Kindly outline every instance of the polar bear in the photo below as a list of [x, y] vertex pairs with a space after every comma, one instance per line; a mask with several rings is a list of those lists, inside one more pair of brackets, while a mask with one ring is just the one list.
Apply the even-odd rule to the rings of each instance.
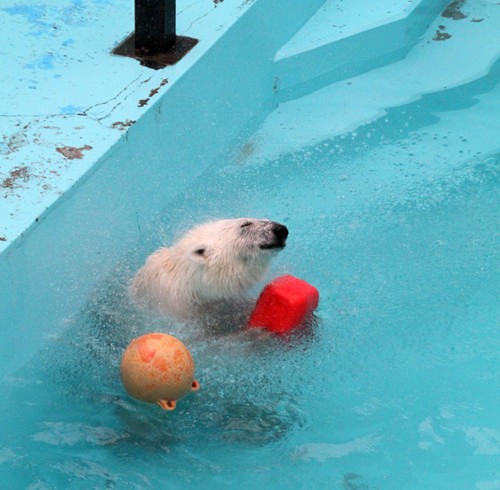
[[192, 229], [170, 247], [160, 249], [148, 257], [143, 267], [137, 272], [130, 285], [131, 297], [137, 305], [151, 309], [180, 321], [196, 320], [215, 304], [243, 297], [244, 292], [262, 278], [274, 256], [285, 247], [288, 234], [286, 226], [266, 219], [238, 218], [207, 222]]

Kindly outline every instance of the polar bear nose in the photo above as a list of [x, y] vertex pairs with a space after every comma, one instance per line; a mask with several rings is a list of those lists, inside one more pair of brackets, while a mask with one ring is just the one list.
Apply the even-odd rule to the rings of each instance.
[[283, 242], [287, 239], [288, 235], [288, 231], [287, 227], [281, 224], [277, 223], [273, 223], [272, 227], [271, 229], [275, 236], [282, 242]]
[[264, 243], [260, 243], [259, 248], [263, 250], [282, 249], [285, 247], [287, 236], [288, 238], [288, 229], [283, 225], [279, 223], [270, 221], [265, 221], [263, 230], [261, 228], [262, 233], [260, 235]]

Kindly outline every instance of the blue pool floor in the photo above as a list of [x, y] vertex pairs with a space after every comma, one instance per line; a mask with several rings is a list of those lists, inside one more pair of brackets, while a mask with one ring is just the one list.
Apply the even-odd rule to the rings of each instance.
[[[48, 340], [28, 365], [8, 377], [1, 386], [0, 418], [10, 421], [1, 429], [0, 468], [9, 488], [161, 488], [239, 488], [450, 489], [499, 490], [500, 484], [499, 288], [498, 231], [500, 145], [499, 140], [500, 75], [497, 55], [458, 85], [421, 87], [416, 84], [392, 102], [385, 100], [383, 86], [394, 86], [394, 74], [414, 73], [422, 59], [419, 49], [440, 50], [433, 26], [406, 60], [324, 87], [278, 107], [255, 132], [241, 140], [223, 161], [211, 167], [158, 216], [154, 233], [145, 235], [125, 264], [119, 264], [108, 280], [97, 287], [83, 310], [66, 319], [65, 329]], [[208, 217], [262, 215], [285, 223], [290, 231], [289, 244], [275, 262], [269, 276], [288, 272], [311, 282], [320, 290], [319, 324], [309, 333], [286, 339], [248, 335], [219, 338], [201, 337], [179, 326], [149, 317], [131, 308], [124, 291], [126, 282], [143, 257], [180, 230]], [[176, 412], [169, 414], [127, 398], [117, 375], [121, 351], [132, 336], [159, 328], [170, 331], [187, 342], [195, 358], [201, 390], [181, 401]], [[368, 115], [364, 103], [342, 112], [331, 108], [329, 134], [318, 135], [309, 128], [327, 114], [328, 102], [347, 89], [371, 83], [380, 87], [371, 94], [374, 108]]]

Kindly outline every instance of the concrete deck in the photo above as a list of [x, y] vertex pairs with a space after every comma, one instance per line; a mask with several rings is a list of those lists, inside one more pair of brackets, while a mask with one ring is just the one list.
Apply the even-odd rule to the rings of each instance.
[[89, 2], [78, 0], [55, 1], [37, 0], [27, 3], [14, 0], [5, 0], [0, 8], [3, 41], [0, 53], [2, 102], [0, 112], [0, 251], [5, 249], [37, 221], [47, 208], [66, 192], [99, 161], [112, 146], [125, 136], [127, 130], [195, 63], [204, 55], [253, 2], [243, 0], [220, 3], [183, 0], [178, 1], [177, 33], [200, 39], [200, 43], [179, 64], [157, 71], [146, 68], [133, 59], [111, 55], [111, 50], [133, 30], [133, 2], [122, 0], [97, 0]]

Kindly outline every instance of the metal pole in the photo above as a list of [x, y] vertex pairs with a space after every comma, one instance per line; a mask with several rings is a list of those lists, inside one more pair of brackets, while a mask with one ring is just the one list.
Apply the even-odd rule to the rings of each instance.
[[149, 54], [163, 53], [167, 51], [175, 45], [176, 37], [176, 0], [135, 0], [135, 48]]

